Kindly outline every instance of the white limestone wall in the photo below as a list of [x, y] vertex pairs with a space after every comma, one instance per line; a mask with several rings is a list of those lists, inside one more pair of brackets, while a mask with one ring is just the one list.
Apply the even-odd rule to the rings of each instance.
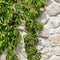
[[[39, 42], [37, 46], [35, 47], [42, 53], [42, 57], [41, 60], [60, 60], [60, 0], [46, 0], [47, 4], [46, 2], [45, 10], [40, 18], [37, 19], [37, 21], [40, 21], [44, 23], [44, 28], [42, 32], [37, 32], [39, 40]], [[21, 42], [18, 46], [16, 50], [18, 56], [20, 60], [27, 60], [27, 56], [24, 48], [24, 42], [23, 37]], [[21, 28], [21, 32], [20, 33], [22, 34], [22, 38], [24, 34], [25, 36], [26, 32], [24, 29], [25, 28], [24, 23], [24, 21], [22, 25], [22, 26], [19, 27], [20, 30]], [[5, 60], [6, 52], [5, 52], [0, 56], [0, 60]]]
[[42, 52], [42, 59], [40, 60], [60, 60], [60, 0], [47, 0], [48, 4], [46, 5], [45, 10], [43, 14], [41, 19], [38, 20], [41, 20], [44, 24], [44, 31], [43, 29], [42, 33], [39, 34], [40, 38], [39, 36], [39, 41], [40, 41], [37, 48], [40, 49], [38, 50]]

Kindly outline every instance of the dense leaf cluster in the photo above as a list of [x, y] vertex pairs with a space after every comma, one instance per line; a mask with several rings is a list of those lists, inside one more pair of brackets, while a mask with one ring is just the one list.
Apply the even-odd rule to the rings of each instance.
[[44, 0], [24, 0], [21, 2], [22, 4], [21, 10], [22, 8], [21, 16], [24, 21], [25, 19], [26, 24], [26, 28], [27, 32], [26, 36], [24, 38], [25, 45], [25, 49], [27, 53], [27, 56], [28, 60], [40, 60], [41, 58], [41, 53], [39, 52], [38, 51], [35, 46], [37, 45], [39, 40], [38, 39], [36, 32], [36, 31], [40, 30], [38, 31], [42, 31], [43, 29], [43, 24], [41, 22], [37, 22], [35, 19], [39, 17], [41, 15], [42, 11], [40, 11], [40, 8], [44, 8], [45, 2]]
[[24, 38], [25, 45], [25, 49], [27, 53], [27, 56], [28, 60], [40, 60], [41, 56], [41, 55], [40, 51], [39, 53], [35, 46], [37, 45], [38, 41], [37, 35], [36, 32], [37, 30], [41, 30], [39, 31], [43, 30], [43, 24], [40, 22], [36, 22], [38, 21], [34, 20], [40, 16], [42, 12], [41, 13], [40, 8], [44, 8], [45, 2], [44, 0], [0, 0], [0, 56], [6, 48], [7, 52], [6, 60], [18, 60], [18, 58], [14, 50], [14, 49], [20, 41], [21, 37], [21, 36], [17, 28], [16, 27], [21, 24], [21, 20], [25, 20], [27, 33], [25, 37]]
[[0, 3], [0, 56], [5, 49], [6, 49], [8, 53], [7, 52], [6, 60], [14, 60], [12, 59], [17, 60], [18, 60], [18, 59], [15, 52], [14, 53], [14, 49], [17, 45], [20, 39], [21, 39], [18, 29], [16, 29], [17, 25], [20, 25], [20, 18], [18, 12], [15, 12], [14, 7], [16, 10], [15, 6], [12, 6], [17, 3], [12, 3], [15, 1], [11, 0], [1, 0]]

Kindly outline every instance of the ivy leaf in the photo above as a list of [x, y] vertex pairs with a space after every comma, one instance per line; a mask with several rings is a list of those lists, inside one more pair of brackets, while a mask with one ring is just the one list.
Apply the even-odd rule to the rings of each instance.
[[43, 23], [36, 22], [34, 26], [34, 29], [37, 30], [38, 30], [42, 31], [44, 27], [42, 26], [44, 26]]
[[12, 51], [9, 51], [6, 57], [6, 60], [18, 60], [17, 56], [14, 50], [10, 50]]
[[25, 36], [24, 41], [26, 45], [32, 45], [33, 45], [33, 46], [37, 44], [38, 43], [38, 39], [36, 34], [32, 35], [33, 34], [29, 33]]
[[38, 52], [37, 53], [33, 55], [29, 55], [28, 58], [30, 60], [40, 60], [41, 58], [41, 54], [42, 53]]
[[28, 55], [34, 55], [37, 51], [37, 50], [34, 46], [30, 45], [25, 45], [25, 49]]

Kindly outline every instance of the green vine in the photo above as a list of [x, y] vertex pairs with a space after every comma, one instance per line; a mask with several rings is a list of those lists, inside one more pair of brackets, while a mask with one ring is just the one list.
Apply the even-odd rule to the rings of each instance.
[[[40, 8], [44, 8], [45, 2], [44, 0], [25, 0], [23, 1], [22, 2], [22, 10], [23, 12], [21, 16], [24, 21], [25, 19], [26, 24], [26, 28], [27, 32], [26, 36], [24, 38], [25, 45], [25, 49], [27, 53], [27, 56], [28, 60], [40, 60], [41, 58], [41, 53], [39, 52], [38, 51], [35, 46], [38, 44], [38, 38], [36, 32], [38, 30], [42, 31], [43, 29], [43, 24], [40, 22], [36, 22], [38, 21], [34, 20], [40, 16], [42, 12], [41, 13]], [[25, 18], [24, 19], [24, 17], [25, 17]]]
[[27, 32], [28, 33], [24, 36], [25, 48], [27, 55], [28, 60], [40, 60], [41, 58], [41, 53], [39, 52], [38, 51], [36, 47], [35, 47], [38, 43], [38, 38], [36, 32], [36, 31], [40, 30], [38, 31], [42, 31], [43, 29], [43, 24], [41, 22], [37, 22], [35, 19], [39, 17], [41, 15], [42, 11], [41, 12], [40, 8], [44, 8], [45, 2], [44, 0], [19, 0], [21, 1], [15, 0], [0, 0], [0, 56], [2, 54], [5, 49], [6, 49], [7, 53], [6, 60], [19, 60], [14, 49], [16, 48], [18, 43], [20, 42], [21, 38], [21, 36], [18, 29], [17, 30], [17, 26], [21, 24], [22, 22], [20, 21], [25, 20], [25, 24], [26, 28], [25, 28]]

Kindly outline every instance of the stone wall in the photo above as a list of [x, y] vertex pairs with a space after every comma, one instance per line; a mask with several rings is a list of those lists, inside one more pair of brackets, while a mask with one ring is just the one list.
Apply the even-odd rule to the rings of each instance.
[[43, 32], [38, 35], [42, 37], [39, 37], [39, 42], [40, 40], [38, 47], [36, 48], [40, 49], [38, 50], [42, 52], [42, 59], [40, 60], [60, 60], [60, 0], [47, 0], [48, 4], [46, 5], [44, 13], [42, 14], [42, 18], [40, 19], [44, 24], [44, 30], [42, 31]]
[[[40, 21], [44, 23], [44, 30], [41, 32], [37, 32], [39, 40], [39, 42], [37, 46], [35, 47], [42, 53], [42, 57], [41, 60], [60, 60], [60, 0], [46, 0], [47, 4], [46, 2], [45, 10], [40, 18], [37, 19], [37, 21]], [[21, 42], [18, 46], [16, 50], [16, 52], [20, 60], [27, 60], [27, 56], [24, 48], [24, 44], [23, 37]], [[24, 23], [23, 21], [23, 23], [21, 27], [20, 25], [19, 29], [21, 29], [21, 32], [19, 32], [23, 35], [21, 36], [24, 37], [22, 36], [26, 34], [26, 33], [24, 29], [25, 28]], [[6, 52], [2, 52], [4, 53], [0, 56], [0, 60], [5, 60]]]

